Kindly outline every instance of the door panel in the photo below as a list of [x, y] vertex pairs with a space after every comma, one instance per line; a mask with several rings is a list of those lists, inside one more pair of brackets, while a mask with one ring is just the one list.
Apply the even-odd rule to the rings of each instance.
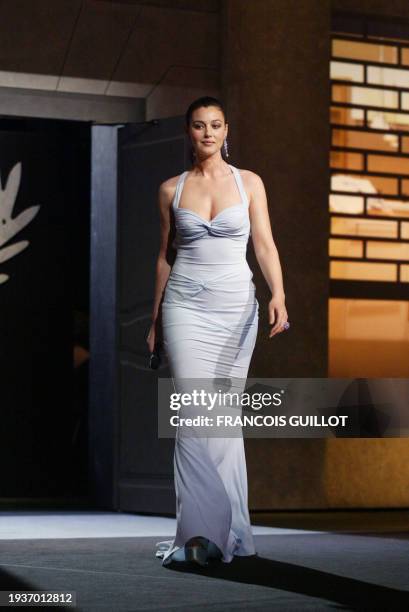
[[[96, 485], [96, 496], [100, 503], [122, 510], [161, 513], [175, 513], [173, 477], [173, 440], [157, 438], [157, 378], [170, 376], [166, 362], [157, 372], [148, 368], [148, 351], [144, 336], [151, 317], [154, 293], [156, 262], [159, 246], [159, 212], [157, 198], [160, 182], [181, 173], [186, 167], [187, 155], [182, 116], [163, 120], [119, 126], [94, 126], [95, 144], [95, 164], [94, 183], [96, 187], [93, 203], [96, 227], [103, 228], [98, 241], [94, 261], [106, 266], [94, 272], [100, 281], [95, 289], [94, 370], [94, 379], [91, 373], [91, 386], [98, 385], [100, 390], [95, 392], [92, 413], [99, 423], [93, 437], [91, 467]], [[116, 231], [109, 228], [106, 223], [116, 227]], [[97, 253], [105, 248], [105, 255]], [[97, 162], [105, 158], [102, 166]]]

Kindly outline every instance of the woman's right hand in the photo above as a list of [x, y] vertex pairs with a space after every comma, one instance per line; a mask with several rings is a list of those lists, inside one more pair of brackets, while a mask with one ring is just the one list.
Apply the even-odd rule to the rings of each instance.
[[155, 323], [152, 323], [149, 329], [148, 333], [146, 337], [146, 341], [148, 345], [149, 351], [151, 354], [154, 350], [156, 341], [156, 327]]

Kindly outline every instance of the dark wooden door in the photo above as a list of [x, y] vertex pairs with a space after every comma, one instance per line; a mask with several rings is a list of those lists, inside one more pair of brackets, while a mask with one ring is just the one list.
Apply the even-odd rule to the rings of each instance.
[[156, 261], [159, 245], [159, 213], [157, 199], [158, 188], [162, 181], [183, 171], [187, 164], [186, 141], [183, 128], [183, 116], [149, 122], [116, 126], [93, 125], [92, 148], [91, 340], [90, 396], [90, 467], [96, 502], [100, 506], [135, 512], [173, 513], [175, 509], [173, 478], [173, 439], [158, 439], [157, 420], [157, 378], [170, 376], [166, 361], [158, 371], [148, 369], [148, 353], [144, 333], [150, 321], [153, 303]]

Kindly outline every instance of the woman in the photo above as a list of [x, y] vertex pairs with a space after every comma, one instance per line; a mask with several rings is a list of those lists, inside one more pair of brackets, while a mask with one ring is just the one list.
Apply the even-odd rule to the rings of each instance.
[[[147, 339], [151, 353], [162, 335], [175, 388], [181, 387], [183, 379], [216, 379], [241, 381], [243, 389], [257, 336], [259, 306], [246, 256], [248, 238], [251, 232], [257, 260], [272, 294], [268, 307], [270, 325], [269, 338], [289, 327], [279, 257], [272, 235], [264, 186], [260, 176], [248, 170], [240, 170], [226, 162], [228, 126], [224, 109], [220, 101], [209, 96], [193, 101], [186, 114], [186, 131], [192, 143], [193, 168], [164, 182], [159, 187], [161, 243], [158, 259], [152, 324]], [[157, 554], [165, 566], [172, 561], [191, 561], [204, 566], [210, 558], [218, 558], [229, 563], [235, 555], [244, 556], [255, 554], [247, 503], [247, 475], [242, 431], [238, 437], [223, 438], [180, 435], [178, 427], [176, 436], [174, 460], [176, 499], [177, 531], [174, 540], [160, 542]]]

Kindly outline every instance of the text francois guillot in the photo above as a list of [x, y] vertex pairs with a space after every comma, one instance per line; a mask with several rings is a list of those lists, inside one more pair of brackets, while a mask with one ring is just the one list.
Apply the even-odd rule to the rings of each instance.
[[[292, 415], [288, 417], [284, 415], [238, 415], [218, 414], [215, 418], [201, 414], [194, 416], [180, 417], [180, 414], [171, 416], [170, 421], [171, 426], [205, 427], [220, 426], [269, 426], [278, 427], [282, 426], [305, 427], [334, 427], [341, 426], [345, 427], [348, 415]], [[263, 406], [282, 405], [282, 398], [280, 393], [257, 393], [251, 395], [247, 393], [228, 393], [224, 392], [214, 393], [205, 392], [203, 389], [199, 391], [195, 390], [188, 393], [171, 393], [170, 398], [170, 410], [176, 411], [189, 406], [199, 406], [210, 411], [216, 407], [225, 406], [249, 407], [254, 410], [260, 410]]]

